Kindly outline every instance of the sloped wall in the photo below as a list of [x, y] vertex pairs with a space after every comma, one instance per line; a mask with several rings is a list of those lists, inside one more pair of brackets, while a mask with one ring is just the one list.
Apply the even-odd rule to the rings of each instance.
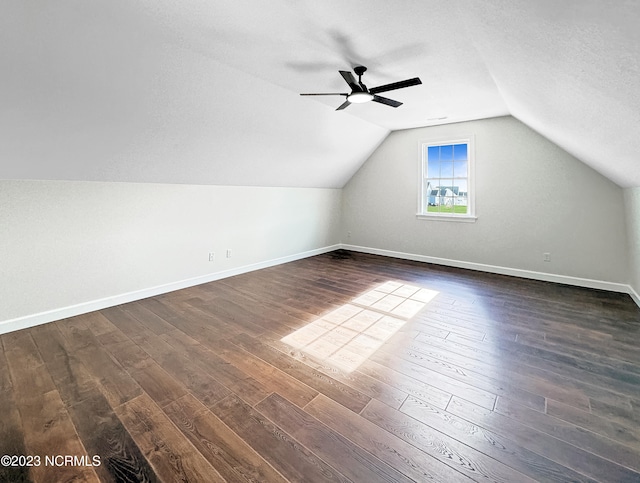
[[[444, 259], [533, 272], [624, 284], [628, 282], [623, 190], [511, 116], [470, 122], [393, 132], [346, 185], [343, 194], [343, 241], [351, 245]], [[424, 141], [446, 138], [456, 139], [471, 134], [475, 136], [477, 222], [473, 223], [423, 220], [416, 218], [419, 183], [419, 144]], [[544, 252], [551, 253], [551, 262], [543, 262]]]
[[[129, 24], [131, 17], [108, 2], [78, 3], [77, 13], [100, 9], [86, 18], [65, 19], [66, 9], [61, 5], [19, 5], [21, 15], [11, 23], [0, 47], [0, 63], [7, 66], [0, 78], [0, 125], [0, 178], [224, 185], [341, 188], [390, 131], [350, 115], [341, 115], [331, 108], [180, 46], [167, 43], [158, 30], [143, 32]], [[115, 8], [129, 36], [107, 24]], [[35, 31], [25, 34], [25, 24]]]
[[[333, 189], [244, 187], [53, 181], [0, 181], [0, 333], [37, 322], [44, 322], [114, 304], [204, 282], [210, 279], [324, 250], [338, 243], [341, 190]], [[215, 261], [209, 262], [209, 252], [215, 252]], [[232, 249], [232, 258], [226, 258], [226, 249]]]
[[624, 190], [626, 220], [629, 252], [629, 282], [632, 288], [636, 292], [633, 295], [636, 302], [640, 306], [640, 187], [636, 188], [629, 188]]

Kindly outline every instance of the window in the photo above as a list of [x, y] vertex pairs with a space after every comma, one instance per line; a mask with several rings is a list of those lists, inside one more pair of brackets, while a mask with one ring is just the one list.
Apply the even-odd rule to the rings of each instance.
[[474, 212], [473, 183], [473, 142], [472, 138], [442, 142], [426, 142], [421, 144], [421, 184], [418, 217], [468, 221], [475, 220]]

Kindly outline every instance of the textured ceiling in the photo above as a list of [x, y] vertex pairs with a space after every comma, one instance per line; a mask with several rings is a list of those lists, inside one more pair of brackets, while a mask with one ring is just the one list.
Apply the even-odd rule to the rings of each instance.
[[[511, 114], [622, 186], [640, 186], [640, 160], [635, 146], [640, 138], [640, 39], [636, 25], [640, 23], [640, 2], [572, 0], [355, 1], [247, 0], [242, 1], [110, 0], [4, 0], [0, 6], [0, 178], [68, 179], [210, 184], [341, 187], [392, 130]], [[384, 94], [406, 104], [397, 109], [371, 103], [335, 112], [343, 97], [301, 98], [299, 92], [345, 92], [346, 85], [337, 72], [361, 64], [369, 68], [363, 80], [369, 87], [418, 76], [424, 84]]]

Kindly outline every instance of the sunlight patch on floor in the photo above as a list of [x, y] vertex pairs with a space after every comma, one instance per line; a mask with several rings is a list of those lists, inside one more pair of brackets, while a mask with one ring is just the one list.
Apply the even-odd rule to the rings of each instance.
[[430, 301], [436, 296], [438, 292], [410, 285], [389, 281], [359, 296], [348, 303], [312, 322], [281, 339], [281, 341], [310, 355], [325, 361], [337, 368], [350, 372], [354, 370], [401, 328], [409, 319], [415, 315]]

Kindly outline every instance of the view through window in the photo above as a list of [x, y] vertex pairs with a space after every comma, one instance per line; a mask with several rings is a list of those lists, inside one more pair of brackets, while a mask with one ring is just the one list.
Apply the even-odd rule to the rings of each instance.
[[442, 144], [424, 143], [422, 153], [422, 188], [421, 205], [419, 214], [436, 216], [440, 215], [453, 216], [459, 216], [472, 215], [472, 206], [470, 194], [470, 177], [471, 155], [470, 142], [467, 140]]

